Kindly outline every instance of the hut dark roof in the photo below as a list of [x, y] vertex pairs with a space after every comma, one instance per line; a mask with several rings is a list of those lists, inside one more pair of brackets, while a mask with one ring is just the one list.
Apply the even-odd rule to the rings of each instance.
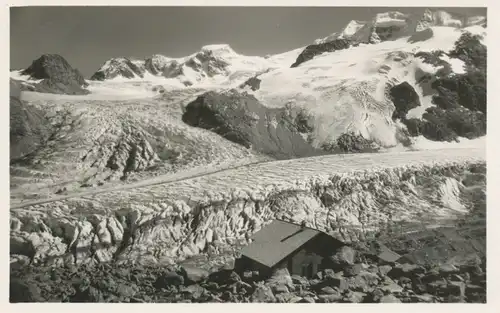
[[266, 266], [272, 267], [281, 261], [316, 236], [323, 233], [321, 231], [287, 222], [279, 220], [274, 220], [252, 236], [253, 242], [241, 250], [241, 254]]

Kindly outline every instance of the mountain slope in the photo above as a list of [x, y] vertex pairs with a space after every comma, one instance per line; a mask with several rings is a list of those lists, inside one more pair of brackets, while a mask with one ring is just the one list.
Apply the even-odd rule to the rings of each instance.
[[[395, 107], [389, 95], [391, 87], [404, 83], [410, 84], [418, 95], [422, 106], [413, 109], [424, 113], [427, 108], [435, 106], [432, 99], [437, 90], [437, 86], [426, 87], [421, 80], [423, 75], [433, 76], [440, 69], [438, 64], [430, 64], [421, 57], [423, 53], [437, 49], [447, 52], [452, 50], [464, 32], [450, 27], [434, 27], [424, 30], [432, 35], [422, 40], [414, 41], [417, 36], [407, 37], [375, 44], [361, 44], [329, 52], [329, 43], [314, 45], [320, 49], [324, 44], [326, 50], [323, 54], [315, 52], [315, 56], [293, 68], [282, 68], [257, 76], [260, 81], [259, 89], [252, 94], [265, 105], [271, 107], [282, 107], [289, 105], [302, 108], [312, 114], [314, 122], [313, 141], [317, 147], [336, 139], [342, 134], [354, 132], [385, 147], [399, 145], [405, 141], [404, 128], [392, 117]], [[443, 55], [443, 61], [450, 70], [450, 78], [454, 75], [454, 70], [462, 74], [466, 65], [460, 58]], [[484, 28], [465, 28], [466, 33], [471, 32], [484, 34]], [[411, 109], [409, 114], [416, 116]]]
[[38, 91], [44, 93], [63, 94], [84, 95], [90, 93], [86, 88], [88, 84], [80, 72], [72, 67], [62, 56], [55, 54], [45, 54], [36, 60], [34, 60], [30, 66], [24, 70], [18, 71], [14, 71], [13, 76], [11, 72], [11, 78], [18, 79], [21, 81], [21, 88], [24, 90]]

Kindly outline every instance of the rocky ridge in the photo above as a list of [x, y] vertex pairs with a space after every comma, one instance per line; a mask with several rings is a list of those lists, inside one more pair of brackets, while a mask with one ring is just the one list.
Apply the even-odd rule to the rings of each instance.
[[[235, 74], [245, 77], [249, 77], [260, 70], [267, 70], [273, 63], [260, 57], [243, 56], [238, 54], [228, 45], [222, 44], [219, 45], [209, 45], [202, 47], [200, 51], [188, 56], [181, 58], [170, 58], [162, 55], [156, 54], [143, 60], [133, 60], [126, 58], [114, 58], [106, 61], [96, 73], [90, 78], [93, 80], [104, 80], [113, 79], [117, 77], [128, 78], [143, 78], [147, 75], [152, 75], [152, 77], [173, 78], [177, 79], [184, 86], [190, 86], [218, 76], [229, 76]], [[253, 65], [253, 69], [248, 69], [249, 64]]]
[[45, 54], [33, 61], [31, 65], [19, 73], [22, 75], [29, 76], [29, 80], [38, 80], [38, 81], [30, 84], [20, 83], [21, 88], [24, 90], [35, 91], [45, 93], [67, 94], [78, 95], [84, 95], [90, 93], [86, 88], [88, 84], [80, 72], [72, 67], [62, 56], [55, 54]]

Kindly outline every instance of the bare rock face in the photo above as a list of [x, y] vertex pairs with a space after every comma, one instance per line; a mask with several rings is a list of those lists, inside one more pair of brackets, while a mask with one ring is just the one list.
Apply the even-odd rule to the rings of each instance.
[[259, 78], [255, 77], [251, 77], [240, 86], [240, 88], [244, 88], [247, 86], [249, 86], [253, 92], [260, 89], [260, 85], [261, 81]]
[[67, 94], [87, 94], [90, 92], [85, 89], [88, 85], [83, 76], [78, 70], [73, 68], [62, 56], [55, 54], [45, 54], [36, 60], [26, 69], [21, 73], [24, 75], [29, 75], [34, 79], [43, 79], [43, 81], [36, 85], [36, 91], [48, 93]]
[[316, 56], [326, 52], [334, 52], [334, 51], [346, 49], [352, 46], [356, 46], [357, 44], [348, 39], [338, 39], [324, 43], [311, 45], [307, 46], [305, 50], [298, 56], [294, 64], [291, 65], [292, 68], [299, 66], [300, 64], [312, 59]]
[[443, 67], [433, 75], [422, 76], [419, 83], [424, 91], [424, 95], [432, 95], [432, 102], [435, 106], [427, 108], [421, 119], [413, 118], [409, 119], [403, 118], [408, 108], [415, 107], [418, 103], [416, 94], [410, 90], [410, 86], [399, 85], [391, 88], [391, 96], [396, 108], [393, 118], [401, 118], [411, 136], [422, 135], [428, 139], [438, 141], [453, 141], [460, 137], [472, 139], [486, 135], [487, 104], [487, 73], [486, 69], [487, 47], [481, 43], [481, 37], [464, 32], [456, 42], [453, 50], [447, 53], [448, 57], [463, 62], [464, 73], [453, 73], [449, 63], [439, 58], [444, 55], [444, 51], [424, 52], [419, 52], [415, 54], [427, 63]]
[[379, 148], [377, 144], [372, 141], [365, 138], [362, 135], [353, 133], [345, 133], [341, 135], [333, 142], [325, 143], [322, 145], [322, 149], [330, 153], [357, 153], [376, 152]]
[[391, 99], [395, 106], [395, 110], [392, 117], [394, 119], [405, 119], [408, 111], [419, 106], [420, 106], [420, 100], [418, 95], [413, 87], [407, 82], [404, 82], [395, 86], [390, 89], [390, 93]]
[[188, 104], [182, 118], [184, 122], [192, 126], [208, 129], [231, 141], [279, 159], [285, 158], [311, 156], [324, 153], [313, 147], [304, 138], [301, 133], [305, 133], [309, 130], [307, 118], [299, 114], [293, 117], [284, 109], [273, 109], [265, 107], [253, 96], [246, 93], [240, 93], [233, 90], [226, 93], [209, 92], [200, 96], [194, 101]]

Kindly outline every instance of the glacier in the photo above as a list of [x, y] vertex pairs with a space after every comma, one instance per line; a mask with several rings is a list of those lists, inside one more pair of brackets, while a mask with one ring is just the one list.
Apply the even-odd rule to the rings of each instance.
[[296, 221], [306, 221], [308, 225], [331, 233], [346, 242], [361, 241], [388, 226], [418, 221], [420, 227], [432, 227], [449, 225], [469, 212], [476, 203], [464, 196], [473, 187], [465, 183], [470, 175], [483, 175], [475, 180], [475, 192], [485, 193], [485, 153], [483, 149], [456, 148], [448, 149], [354, 155], [335, 155], [251, 164], [194, 177], [121, 188], [110, 191], [102, 190], [67, 198], [11, 204], [11, 261], [16, 262], [30, 262], [55, 265], [108, 262], [151, 264], [171, 264], [199, 254], [216, 254], [247, 243], [251, 234], [274, 218]]

